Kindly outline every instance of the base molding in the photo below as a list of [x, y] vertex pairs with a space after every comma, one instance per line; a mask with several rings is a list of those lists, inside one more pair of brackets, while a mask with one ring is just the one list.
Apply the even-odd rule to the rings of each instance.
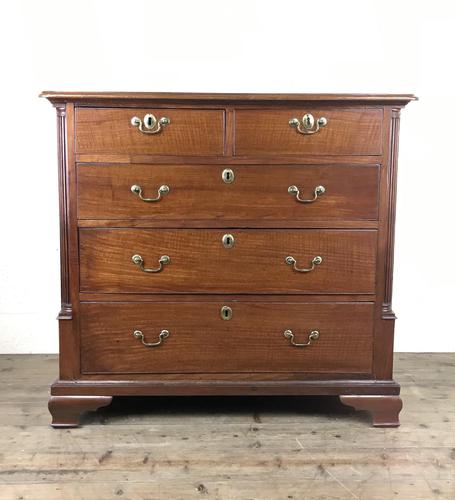
[[392, 380], [379, 381], [375, 380], [301, 381], [215, 381], [210, 382], [184, 381], [140, 381], [78, 380], [72, 381], [58, 380], [51, 386], [51, 395], [48, 405], [52, 418], [52, 427], [75, 427], [79, 425], [81, 415], [87, 411], [93, 411], [110, 404], [114, 396], [275, 396], [338, 396], [341, 403], [354, 409], [369, 411], [372, 415], [374, 427], [399, 427], [399, 414], [402, 408], [402, 401], [399, 396], [400, 386]]
[[112, 396], [77, 396], [69, 395], [67, 396], [51, 396], [48, 403], [48, 407], [52, 417], [51, 425], [54, 427], [78, 427], [82, 413], [88, 411], [94, 411], [101, 407], [108, 406], [112, 400]]
[[57, 380], [51, 387], [51, 395], [66, 396], [72, 395], [79, 396], [85, 395], [89, 396], [102, 394], [108, 396], [208, 396], [212, 395], [219, 396], [266, 395], [281, 396], [291, 395], [295, 396], [304, 395], [318, 396], [327, 395], [400, 395], [400, 385], [392, 380], [363, 380], [359, 379], [327, 380], [237, 380], [222, 379], [200, 380], [188, 378], [169, 380], [148, 379], [138, 380], [87, 379], [71, 380]]
[[372, 414], [373, 426], [376, 427], [397, 427], [400, 425], [399, 414], [403, 406], [401, 398], [396, 395], [340, 395], [339, 398], [342, 404], [346, 406], [353, 407], [356, 411], [363, 410], [368, 411]]

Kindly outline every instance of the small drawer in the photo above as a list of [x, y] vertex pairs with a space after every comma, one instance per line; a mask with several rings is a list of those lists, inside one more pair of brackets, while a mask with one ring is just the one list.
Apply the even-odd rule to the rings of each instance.
[[[382, 129], [383, 113], [382, 109], [370, 108], [350, 109], [328, 108], [296, 108], [283, 110], [236, 110], [235, 115], [235, 152], [236, 156], [309, 155], [382, 155]], [[297, 119], [292, 122], [292, 127], [289, 121]]]
[[[227, 297], [224, 301], [141, 303], [82, 303], [80, 307], [81, 357], [83, 373], [180, 373], [281, 372], [372, 373], [373, 318], [374, 308], [373, 303], [326, 303], [232, 302]], [[232, 309], [231, 319], [225, 321], [221, 312], [223, 306]]]
[[163, 108], [156, 109], [144, 108], [76, 108], [76, 152], [80, 153], [129, 155], [140, 154], [165, 155], [199, 155], [206, 156], [210, 155], [219, 156], [224, 154], [224, 127], [225, 119], [223, 110], [206, 110]]
[[78, 218], [83, 219], [151, 219], [168, 221], [175, 220], [275, 220], [279, 221], [342, 220], [378, 220], [378, 165], [348, 166], [232, 165], [227, 168], [221, 165], [108, 165], [79, 164], [78, 169]]
[[149, 293], [183, 292], [192, 293], [314, 293], [325, 294], [336, 293], [371, 294], [375, 292], [377, 230], [237, 230], [179, 229], [175, 230], [157, 229], [80, 229], [80, 290], [86, 292]]

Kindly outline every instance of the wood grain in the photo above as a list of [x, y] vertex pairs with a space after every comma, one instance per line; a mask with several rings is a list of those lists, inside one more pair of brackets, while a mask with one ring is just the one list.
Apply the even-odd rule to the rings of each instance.
[[[87, 229], [80, 229], [80, 290], [87, 292], [134, 292], [271, 293], [374, 293], [375, 279], [376, 231], [308, 230], [174, 230]], [[160, 255], [170, 256], [171, 262], [159, 273], [147, 273], [140, 270], [131, 260], [136, 253], [142, 256], [146, 267], [157, 268]], [[321, 256], [323, 260], [313, 271], [306, 273], [295, 272], [285, 261], [286, 256], [293, 256], [300, 267], [309, 268], [314, 256]], [[224, 248], [222, 238], [225, 233], [231, 233], [235, 240], [234, 248]]]
[[238, 93], [182, 93], [160, 92], [72, 92], [44, 91], [39, 95], [53, 101], [81, 101], [88, 102], [95, 100], [118, 103], [126, 100], [131, 103], [136, 101], [175, 102], [188, 102], [192, 103], [211, 102], [256, 102], [271, 101], [275, 103], [302, 101], [330, 101], [352, 103], [377, 102], [382, 104], [399, 103], [403, 105], [418, 98], [411, 94], [383, 94], [361, 93], [354, 94], [342, 93]]
[[340, 395], [340, 401], [344, 404], [353, 407], [357, 410], [365, 410], [372, 413], [373, 421], [373, 426], [378, 427], [397, 427], [400, 425], [399, 418], [399, 414], [403, 405], [401, 398], [398, 396], [374, 395]]
[[119, 164], [166, 164], [171, 165], [184, 163], [190, 165], [199, 165], [203, 164], [212, 165], [280, 165], [284, 164], [291, 165], [343, 165], [350, 166], [357, 165], [361, 166], [381, 163], [382, 156], [374, 155], [325, 155], [311, 154], [299, 156], [291, 156], [286, 154], [269, 156], [264, 155], [246, 156], [225, 156], [201, 156], [142, 154], [124, 153], [111, 154], [107, 153], [79, 153], [75, 154], [75, 158], [78, 163]]
[[52, 417], [52, 426], [58, 428], [63, 428], [74, 427], [79, 425], [80, 417], [83, 412], [97, 410], [98, 408], [106, 406], [110, 404], [112, 400], [112, 396], [51, 396], [49, 400], [48, 407]]
[[[416, 97], [405, 94], [210, 94], [62, 92], [43, 92], [59, 112], [59, 142], [60, 208], [62, 232], [62, 313], [60, 317], [60, 375], [50, 390], [73, 419], [82, 407], [67, 396], [101, 398], [120, 395], [303, 395], [398, 396], [401, 388], [392, 378], [394, 316], [391, 307], [395, 191], [399, 109]], [[260, 336], [264, 329], [295, 319], [294, 308], [305, 308], [302, 321], [339, 300], [333, 307], [374, 309], [369, 321], [354, 334], [363, 341], [351, 349], [359, 354], [338, 359], [339, 343], [347, 339], [353, 344], [353, 335], [343, 331], [363, 318], [363, 314], [342, 315], [332, 309], [324, 317], [335, 332], [320, 364], [315, 362], [314, 371], [303, 371], [299, 363], [282, 355], [270, 359], [272, 336]], [[173, 310], [174, 331], [181, 332], [183, 322], [191, 326], [177, 337], [184, 347], [177, 372], [166, 372], [173, 361], [168, 353], [156, 372], [132, 373], [133, 359], [122, 368], [123, 353], [100, 328], [106, 320], [121, 345], [120, 326], [137, 316], [119, 313], [137, 307], [145, 327], [155, 330], [161, 312]], [[226, 302], [253, 311], [234, 332], [211, 323], [211, 307]], [[308, 112], [328, 118], [328, 125], [314, 135], [304, 137], [288, 126], [288, 120]], [[171, 124], [156, 136], [144, 135], [130, 124], [131, 116], [143, 116], [148, 112], [171, 118]], [[133, 183], [141, 184], [147, 197], [163, 183], [171, 184], [171, 193], [153, 207], [134, 198], [129, 189]], [[298, 185], [306, 197], [316, 185], [324, 184], [328, 191], [312, 205], [299, 205], [286, 191], [290, 184]], [[161, 254], [171, 255], [171, 262], [160, 274], [145, 274], [130, 261], [135, 252], [143, 255], [146, 266], [155, 267]], [[283, 262], [286, 255], [294, 255], [300, 267], [309, 267], [312, 257], [321, 254], [324, 262], [309, 274], [298, 274]], [[233, 185], [221, 185], [220, 172], [228, 166], [237, 173]], [[104, 370], [117, 369], [113, 358], [125, 372], [82, 373], [88, 362]], [[235, 248], [223, 249], [220, 237], [227, 232], [235, 235]], [[383, 398], [374, 408], [376, 414], [390, 409], [392, 399]], [[86, 324], [85, 307], [95, 307], [98, 319]], [[100, 352], [110, 346], [117, 354], [93, 354], [92, 336]], [[15, 390], [35, 399], [30, 385]], [[194, 341], [204, 337], [205, 349], [194, 350]], [[139, 358], [143, 370], [149, 369], [142, 350]], [[226, 370], [238, 370], [215, 373], [214, 362]], [[257, 349], [244, 344], [252, 336]], [[167, 353], [169, 342], [154, 353]], [[270, 369], [271, 360], [277, 371], [253, 371]], [[282, 307], [283, 314], [271, 314]], [[338, 371], [341, 360], [346, 366]]]
[[[308, 154], [331, 155], [355, 154], [362, 155], [380, 155], [382, 151], [382, 131], [383, 113], [382, 109], [365, 108], [351, 109], [300, 107], [283, 110], [270, 109], [266, 110], [236, 110], [235, 117], [235, 154], [248, 156], [261, 155], [269, 156], [278, 155], [297, 155], [302, 156]], [[296, 129], [290, 127], [288, 122], [292, 118], [301, 119], [304, 114], [310, 112], [315, 118], [324, 117], [328, 119], [328, 124], [313, 135], [305, 135], [298, 133]]]
[[[190, 155], [224, 155], [224, 131], [225, 121], [224, 110], [175, 109], [155, 109], [151, 108], [135, 109], [93, 108], [76, 108], [76, 152], [81, 153], [118, 153]], [[152, 135], [141, 133], [137, 127], [132, 126], [130, 122], [133, 116], [137, 116], [141, 119], [148, 113], [153, 113], [158, 120], [164, 115], [172, 121], [159, 133]]]
[[405, 402], [400, 429], [368, 429], [369, 415], [341, 405], [335, 397], [304, 397], [114, 398], [111, 406], [83, 415], [84, 428], [57, 431], [49, 426], [49, 415], [47, 411], [48, 381], [59, 372], [57, 355], [0, 355], [0, 371], [3, 385], [0, 394], [0, 488], [2, 500], [16, 500], [22, 496], [24, 500], [110, 500], [114, 498], [169, 500], [196, 498], [241, 500], [250, 499], [303, 499], [311, 492], [310, 500], [391, 500], [449, 500], [455, 497], [455, 461], [452, 454], [455, 444], [455, 358], [453, 353], [399, 353], [395, 359], [395, 373], [402, 386], [402, 397]]
[[[358, 166], [264, 166], [242, 165], [231, 167], [234, 173], [234, 182], [227, 184], [221, 179], [224, 166], [183, 165], [110, 165], [80, 164], [78, 168], [78, 215], [80, 219], [148, 219], [168, 221], [195, 220], [272, 220], [276, 221], [297, 220], [378, 220], [378, 181], [379, 169], [378, 165]], [[158, 202], [143, 202], [131, 192], [131, 185], [141, 185], [144, 197], [156, 197], [158, 189], [163, 184], [170, 186], [170, 192]], [[300, 197], [312, 200], [316, 186], [323, 185], [327, 191], [313, 203], [299, 203], [294, 196], [288, 193], [288, 186], [296, 185], [301, 190]]]
[[70, 320], [72, 316], [72, 310], [70, 294], [69, 271], [69, 246], [68, 235], [69, 231], [68, 218], [68, 204], [69, 190], [67, 174], [67, 150], [66, 143], [67, 139], [66, 120], [66, 105], [56, 106], [57, 122], [58, 167], [59, 195], [60, 242], [60, 265], [61, 287], [61, 309], [59, 315], [60, 319]]
[[[371, 370], [373, 307], [372, 303], [356, 304], [337, 304], [235, 303], [220, 301], [206, 303], [100, 304], [83, 303], [81, 307], [81, 335], [82, 371], [86, 373], [94, 372], [115, 373], [183, 373], [202, 372], [207, 373], [230, 372], [282, 371], [293, 372], [360, 372], [367, 373]], [[308, 347], [295, 347], [282, 335], [285, 329], [291, 329], [295, 334], [295, 342], [307, 342], [310, 331], [318, 330], [321, 336]], [[161, 345], [152, 348], [144, 346], [140, 340], [134, 338], [133, 331], [139, 330], [144, 333], [146, 342], [156, 342], [162, 329], [169, 330], [170, 335]], [[233, 312], [232, 319], [223, 321], [219, 311], [224, 304], [230, 306]]]

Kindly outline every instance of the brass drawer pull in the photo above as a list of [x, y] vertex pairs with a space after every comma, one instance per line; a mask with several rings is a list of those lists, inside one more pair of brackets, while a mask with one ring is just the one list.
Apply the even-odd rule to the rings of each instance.
[[160, 186], [158, 190], [158, 196], [154, 198], [147, 198], [143, 197], [142, 193], [142, 189], [141, 186], [137, 185], [132, 185], [130, 189], [133, 194], [134, 194], [140, 199], [145, 202], [154, 202], [158, 201], [162, 199], [162, 195], [167, 195], [170, 191], [170, 190], [169, 186], [165, 185]]
[[153, 114], [149, 113], [144, 116], [143, 122], [139, 117], [136, 116], [131, 119], [131, 123], [134, 127], [138, 127], [141, 132], [145, 134], [156, 134], [160, 132], [164, 127], [170, 124], [170, 119], [166, 117], [163, 117], [158, 120], [156, 118]]
[[300, 193], [300, 191], [297, 186], [293, 185], [292, 185], [288, 187], [288, 191], [291, 195], [295, 195], [296, 200], [301, 203], [311, 203], [317, 200], [319, 196], [320, 196], [325, 193], [326, 190], [324, 186], [320, 185], [315, 187], [314, 191], [314, 195], [312, 199], [304, 199], [299, 197]]
[[144, 260], [141, 255], [136, 254], [131, 257], [133, 258], [132, 259], [133, 263], [137, 265], [142, 271], [149, 273], [157, 273], [162, 271], [165, 265], [169, 264], [170, 262], [170, 257], [166, 255], [161, 256], [159, 259], [159, 268], [155, 269], [151, 268], [145, 268], [144, 265]]
[[156, 347], [162, 344], [164, 340], [168, 338], [170, 336], [170, 332], [167, 330], [162, 330], [159, 335], [159, 339], [158, 341], [153, 343], [149, 343], [145, 341], [145, 337], [142, 331], [138, 330], [134, 330], [133, 335], [136, 339], [141, 340], [142, 344], [147, 347]]
[[285, 259], [286, 264], [291, 265], [292, 265], [295, 271], [305, 273], [313, 271], [315, 269], [315, 265], [320, 265], [322, 262], [322, 257], [318, 256], [316, 256], [312, 259], [311, 264], [312, 264], [310, 268], [298, 268], [297, 266], [297, 262], [295, 258], [291, 256], [287, 256]]
[[311, 341], [316, 341], [320, 336], [320, 334], [318, 330], [313, 330], [309, 333], [308, 338], [308, 342], [304, 343], [296, 343], [294, 340], [295, 335], [294, 334], [291, 330], [288, 329], [283, 332], [284, 337], [290, 340], [290, 342], [293, 346], [298, 347], [304, 347], [308, 346], [313, 342]]
[[303, 116], [301, 121], [297, 118], [293, 118], [289, 120], [289, 124], [292, 128], [296, 128], [296, 131], [302, 134], [307, 135], [311, 135], [317, 133], [321, 128], [326, 126], [328, 122], [327, 118], [321, 117], [316, 120], [315, 119], [312, 114], [308, 113]]

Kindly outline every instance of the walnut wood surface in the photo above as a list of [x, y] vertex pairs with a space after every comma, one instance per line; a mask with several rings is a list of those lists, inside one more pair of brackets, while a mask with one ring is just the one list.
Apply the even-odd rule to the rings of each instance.
[[48, 407], [52, 417], [52, 421], [51, 425], [54, 427], [75, 427], [79, 425], [79, 420], [82, 414], [87, 411], [93, 411], [101, 407], [108, 406], [112, 400], [112, 396], [79, 396], [69, 395], [67, 396], [51, 396], [48, 403]]
[[[160, 292], [249, 293], [374, 293], [375, 277], [376, 231], [307, 230], [198, 230], [80, 229], [80, 290], [88, 292]], [[143, 257], [145, 267], [156, 268], [161, 255], [168, 255], [171, 260], [160, 273], [147, 273], [140, 270], [130, 259], [137, 253]], [[315, 255], [324, 259], [313, 271], [306, 273], [295, 272], [285, 261], [286, 256], [294, 256], [299, 267], [309, 268]], [[231, 233], [235, 239], [234, 248], [224, 248], [222, 238], [225, 233]]]
[[[230, 167], [234, 173], [234, 182], [227, 184], [222, 179], [223, 165], [112, 165], [80, 164], [78, 168], [78, 218], [84, 219], [153, 219], [166, 221], [197, 220], [277, 220], [335, 220], [339, 221], [362, 220], [376, 220], [378, 215], [378, 189], [379, 165], [351, 166], [329, 166], [243, 165]], [[170, 186], [170, 192], [158, 202], [144, 202], [131, 192], [131, 185], [140, 185], [145, 197], [156, 197], [158, 189], [163, 184]], [[312, 203], [299, 203], [294, 196], [287, 192], [290, 185], [296, 185], [300, 190], [300, 197], [312, 200], [316, 186], [323, 185], [327, 191]]]
[[[284, 165], [330, 165], [337, 166], [341, 165], [352, 166], [356, 165], [361, 166], [365, 165], [380, 164], [384, 156], [372, 155], [320, 155], [316, 154], [300, 155], [288, 155], [284, 154], [271, 156], [258, 155], [252, 156], [232, 156], [232, 149], [224, 156], [197, 156], [153, 154], [118, 153], [111, 154], [107, 153], [76, 153], [75, 158], [78, 163], [117, 164], [157, 164], [178, 165], [184, 163], [188, 165]], [[233, 139], [233, 127], [230, 131], [226, 130], [226, 144]], [[388, 127], [384, 126], [384, 132], [388, 132]]]
[[[414, 95], [284, 94], [61, 93], [42, 93], [57, 107], [59, 148], [62, 299], [60, 319], [60, 376], [50, 391], [56, 396], [94, 396], [94, 408], [101, 398], [115, 395], [268, 394], [349, 394], [354, 407], [372, 410], [378, 424], [397, 424], [399, 399], [370, 399], [374, 396], [399, 396], [399, 386], [391, 377], [395, 317], [391, 304], [399, 111]], [[292, 327], [300, 341], [300, 327], [317, 314], [329, 332], [310, 348], [275, 347], [272, 330]], [[129, 334], [123, 338], [123, 327], [140, 320], [143, 328], [164, 329], [158, 323], [166, 314], [176, 333], [157, 349], [147, 349]], [[308, 112], [328, 118], [328, 125], [312, 136], [303, 136], [288, 126], [288, 120]], [[141, 118], [148, 112], [171, 118], [171, 124], [156, 136], [145, 135], [129, 123], [133, 115]], [[53, 401], [52, 411], [68, 423], [76, 421], [83, 403], [75, 398]], [[132, 183], [141, 184], [147, 197], [162, 184], [170, 184], [171, 192], [157, 204], [144, 204], [129, 192]], [[298, 185], [304, 197], [319, 183], [328, 189], [313, 205], [299, 205], [286, 191], [289, 184]], [[160, 274], [144, 274], [131, 261], [132, 253], [141, 253], [147, 266], [155, 267], [162, 254], [171, 255], [171, 263]], [[211, 311], [227, 301], [239, 312], [230, 325], [242, 320], [234, 332]], [[296, 273], [283, 259], [292, 254], [302, 268], [309, 266], [312, 256], [321, 255], [324, 262], [309, 274]], [[237, 178], [231, 185], [221, 184], [221, 171], [228, 166], [234, 170]], [[237, 239], [233, 249], [223, 249], [220, 237], [229, 232]], [[170, 354], [170, 340], [184, 347]], [[149, 365], [150, 354], [161, 359]], [[204, 348], [194, 348], [203, 338]], [[296, 326], [282, 324], [293, 320]], [[132, 349], [121, 347], [125, 341]]]
[[353, 407], [357, 410], [363, 410], [368, 411], [372, 414], [373, 424], [374, 427], [397, 427], [400, 425], [399, 418], [399, 414], [403, 406], [401, 398], [398, 396], [384, 395], [340, 395], [340, 400], [344, 405]]
[[[383, 109], [349, 109], [301, 107], [282, 110], [235, 110], [235, 155], [263, 155], [267, 156], [280, 155], [304, 155], [308, 154], [331, 155], [354, 155], [380, 155], [382, 151], [382, 135]], [[308, 112], [312, 113], [315, 119], [325, 117], [328, 121], [327, 125], [314, 134], [310, 135], [303, 135], [294, 128], [290, 127], [288, 122], [292, 118], [297, 118], [301, 120], [303, 115]]]
[[[76, 152], [81, 153], [118, 153], [190, 155], [224, 155], [224, 112], [220, 110], [176, 109], [155, 109], [151, 108], [135, 109], [93, 108], [76, 108]], [[142, 133], [130, 123], [132, 117], [136, 116], [143, 120], [146, 113], [153, 113], [157, 120], [164, 116], [170, 119], [170, 124], [163, 128], [161, 132], [151, 135]]]
[[[83, 372], [128, 373], [198, 373], [274, 371], [370, 373], [372, 360], [372, 342], [373, 308], [372, 303], [354, 304], [305, 304], [229, 302], [220, 300], [203, 303], [103, 304], [81, 304], [81, 347]], [[307, 343], [309, 331], [316, 330], [320, 331], [320, 337], [307, 347], [295, 347], [282, 335], [285, 329], [291, 329], [295, 334], [295, 342]], [[137, 339], [133, 337], [133, 330], [142, 330], [147, 342], [157, 342], [159, 333], [163, 329], [169, 330], [170, 336], [158, 347], [146, 347]], [[223, 305], [231, 306], [233, 312], [231, 320], [222, 320], [220, 310]]]
[[118, 103], [126, 100], [132, 103], [136, 101], [171, 102], [196, 102], [201, 103], [206, 101], [213, 102], [254, 102], [271, 101], [275, 103], [302, 101], [317, 101], [357, 103], [371, 102], [380, 103], [399, 103], [403, 105], [418, 98], [412, 94], [382, 94], [360, 93], [355, 94], [343, 93], [220, 93], [181, 93], [159, 92], [74, 92], [44, 91], [39, 95], [53, 101], [81, 101], [86, 103], [92, 100], [99, 100]]

